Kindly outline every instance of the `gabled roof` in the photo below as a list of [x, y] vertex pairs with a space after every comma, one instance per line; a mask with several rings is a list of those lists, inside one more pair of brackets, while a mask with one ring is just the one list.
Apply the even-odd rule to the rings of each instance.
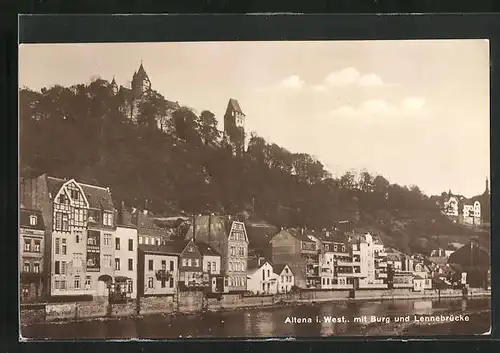
[[[109, 211], [114, 211], [115, 209], [109, 189], [101, 186], [95, 185], [91, 185], [82, 183], [75, 180], [75, 181], [82, 189], [87, 199], [90, 208], [97, 209], [101, 209]], [[67, 181], [67, 180], [49, 176], [46, 177], [47, 182], [47, 186], [50, 193], [54, 198], [61, 188]]]
[[240, 106], [239, 102], [235, 99], [231, 98], [229, 101], [228, 107], [232, 109], [232, 110], [236, 112], [244, 115], [244, 114]]
[[274, 265], [273, 268], [274, 273], [280, 275], [287, 266], [289, 270], [293, 275], [293, 271], [290, 266], [287, 265], [289, 264], [276, 264], [278, 265]]
[[[45, 228], [44, 219], [41, 211], [29, 209], [21, 208], [20, 213], [20, 227], [22, 228], [26, 228], [38, 230], [45, 230]], [[31, 225], [30, 220], [31, 215], [32, 216], [36, 216], [37, 220], [35, 225]]]
[[220, 256], [220, 255], [216, 250], [206, 243], [202, 242], [195, 242], [195, 244], [202, 255], [213, 256]]
[[253, 273], [262, 267], [267, 263], [273, 267], [273, 265], [271, 261], [266, 259], [261, 260], [261, 264], [259, 266], [259, 259], [257, 258], [252, 258], [254, 259], [249, 259], [247, 262], [247, 269], [249, 273]]

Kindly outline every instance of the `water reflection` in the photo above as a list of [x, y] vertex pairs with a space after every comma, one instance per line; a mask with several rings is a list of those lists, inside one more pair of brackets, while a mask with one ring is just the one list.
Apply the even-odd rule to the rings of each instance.
[[[168, 317], [160, 316], [149, 316], [139, 319], [126, 319], [103, 321], [98, 320], [78, 323], [34, 325], [22, 329], [23, 337], [63, 339], [138, 338], [163, 339], [167, 338], [238, 337], [307, 337], [353, 335], [389, 335], [400, 331], [397, 324], [370, 324], [370, 316], [388, 316], [392, 318], [414, 314], [421, 315], [483, 311], [491, 309], [491, 299], [457, 300], [443, 299], [441, 300], [414, 300], [406, 301], [326, 303], [314, 305], [278, 308], [273, 308], [217, 313], [207, 313], [196, 315]], [[451, 324], [444, 333], [452, 332], [465, 334], [482, 333], [489, 327], [491, 313], [485, 313], [478, 319], [460, 324]], [[326, 316], [338, 318], [344, 316], [350, 321], [343, 323], [329, 323], [322, 319]], [[311, 318], [313, 323], [285, 323], [287, 317], [294, 318]], [[436, 325], [436, 327], [422, 329], [429, 334], [440, 334], [439, 329], [447, 325]], [[367, 322], [355, 322], [354, 317], [367, 316]], [[460, 332], [456, 332], [456, 327], [460, 328]], [[316, 322], [316, 316], [321, 319]]]

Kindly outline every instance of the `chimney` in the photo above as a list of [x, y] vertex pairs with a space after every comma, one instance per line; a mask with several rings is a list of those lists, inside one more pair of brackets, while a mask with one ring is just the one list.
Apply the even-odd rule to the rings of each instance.
[[208, 218], [208, 242], [210, 245], [211, 233], [211, 221], [212, 215], [213, 214], [209, 213]]
[[147, 208], [146, 210], [145, 208], [143, 211], [143, 214], [147, 216], [148, 212]]
[[122, 199], [120, 206], [120, 208], [118, 216], [118, 220], [119, 224], [125, 225], [125, 218], [124, 214], [125, 212], [125, 204], [123, 200]]
[[330, 231], [326, 231], [326, 236], [329, 237], [330, 235]]

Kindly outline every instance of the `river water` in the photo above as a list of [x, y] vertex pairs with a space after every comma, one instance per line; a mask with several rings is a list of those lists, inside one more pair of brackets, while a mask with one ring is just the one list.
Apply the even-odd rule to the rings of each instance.
[[[235, 311], [202, 313], [193, 315], [166, 316], [160, 315], [147, 316], [140, 318], [132, 318], [84, 321], [80, 322], [41, 324], [23, 327], [21, 331], [23, 338], [46, 339], [128, 339], [134, 338], [155, 339], [253, 337], [312, 337], [345, 336], [442, 335], [463, 335], [482, 334], [489, 331], [491, 320], [491, 298], [479, 299], [404, 300], [387, 301], [343, 302], [312, 304], [296, 306], [252, 309]], [[457, 321], [442, 323], [416, 322], [415, 318], [423, 318], [447, 316], [453, 312], [456, 321], [461, 313], [464, 320], [468, 317], [470, 321]], [[329, 323], [325, 321], [325, 317], [341, 319], [343, 315], [345, 322]], [[409, 322], [395, 322], [396, 318], [409, 316]], [[312, 323], [297, 323], [298, 319], [307, 320], [311, 318]], [[366, 316], [366, 322], [354, 322], [362, 319]], [[380, 322], [370, 322], [373, 318]]]

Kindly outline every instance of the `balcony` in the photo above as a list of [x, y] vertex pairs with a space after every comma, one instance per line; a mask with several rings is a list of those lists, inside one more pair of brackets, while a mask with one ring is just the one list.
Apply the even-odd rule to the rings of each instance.
[[359, 262], [355, 262], [351, 260], [337, 260], [336, 265], [339, 266], [359, 266]]

